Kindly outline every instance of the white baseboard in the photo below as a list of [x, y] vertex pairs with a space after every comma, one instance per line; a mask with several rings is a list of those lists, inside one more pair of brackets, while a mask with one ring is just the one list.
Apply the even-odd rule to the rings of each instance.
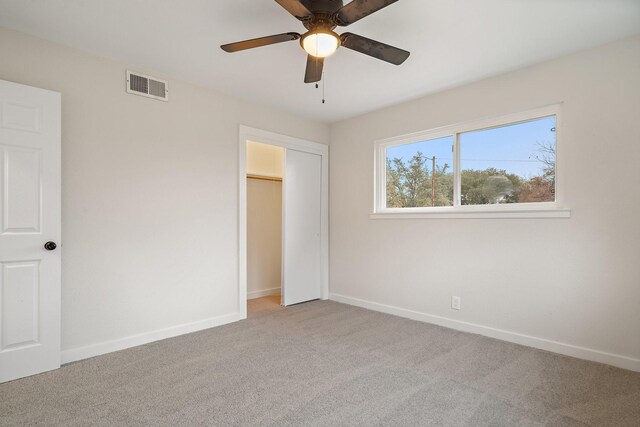
[[156, 341], [210, 328], [242, 320], [243, 316], [239, 313], [232, 313], [225, 315], [219, 316], [195, 322], [174, 326], [145, 333], [130, 336], [114, 340], [66, 350], [63, 350], [61, 354], [61, 363], [64, 364], [120, 350], [145, 344]]
[[334, 301], [415, 320], [438, 325], [458, 330], [482, 335], [531, 347], [562, 354], [582, 359], [603, 363], [630, 370], [640, 372], [640, 359], [605, 352], [589, 348], [581, 347], [541, 338], [526, 335], [444, 317], [415, 311], [337, 294], [331, 292], [330, 299]]
[[280, 295], [281, 294], [281, 290], [280, 286], [275, 288], [267, 289], [263, 290], [253, 291], [247, 293], [247, 299], [249, 300], [258, 298], [266, 296], [276, 295]]

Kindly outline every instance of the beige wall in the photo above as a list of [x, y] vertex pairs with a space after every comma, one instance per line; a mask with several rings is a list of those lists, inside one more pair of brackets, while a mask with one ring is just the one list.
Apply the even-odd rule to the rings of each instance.
[[[504, 335], [509, 339], [549, 346], [558, 350], [604, 360], [640, 370], [640, 196], [640, 38], [636, 37], [357, 117], [332, 125], [330, 169], [330, 279], [332, 296], [340, 295], [399, 308], [412, 315], [490, 334], [494, 329], [515, 333]], [[375, 140], [480, 118], [500, 115], [563, 102], [563, 120], [558, 150], [559, 185], [566, 205], [573, 210], [571, 219], [445, 219], [369, 220], [373, 202], [373, 145]], [[450, 310], [451, 295], [462, 296], [462, 311]], [[528, 341], [517, 334], [531, 337]]]
[[248, 179], [247, 184], [247, 290], [249, 299], [267, 294], [279, 294], [281, 287], [282, 241], [282, 182]]
[[[83, 348], [150, 332], [213, 319], [238, 311], [237, 207], [238, 203], [238, 128], [242, 124], [324, 143], [328, 142], [329, 127], [268, 108], [245, 102], [147, 70], [91, 55], [0, 28], [0, 79], [62, 92], [62, 211], [63, 217], [62, 350]], [[166, 103], [124, 93], [126, 68], [170, 80], [170, 102]]]

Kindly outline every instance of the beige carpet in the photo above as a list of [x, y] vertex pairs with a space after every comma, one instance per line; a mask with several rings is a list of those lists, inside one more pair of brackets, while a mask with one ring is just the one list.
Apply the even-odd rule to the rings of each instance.
[[0, 426], [42, 425], [47, 426], [190, 426], [311, 425], [322, 426], [354, 425], [459, 426], [640, 426], [640, 374], [465, 333], [327, 301], [318, 301], [282, 309], [270, 298], [252, 301], [248, 320], [90, 359], [44, 374], [0, 385]]

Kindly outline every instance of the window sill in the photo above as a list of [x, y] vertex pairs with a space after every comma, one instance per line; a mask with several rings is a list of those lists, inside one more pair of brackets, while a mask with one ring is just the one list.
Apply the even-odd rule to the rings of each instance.
[[567, 208], [549, 207], [506, 207], [502, 206], [498, 207], [472, 207], [454, 207], [431, 208], [423, 209], [419, 208], [397, 209], [385, 209], [384, 211], [371, 213], [369, 219], [456, 219], [469, 218], [473, 219], [528, 218], [570, 218], [571, 214], [571, 209]]

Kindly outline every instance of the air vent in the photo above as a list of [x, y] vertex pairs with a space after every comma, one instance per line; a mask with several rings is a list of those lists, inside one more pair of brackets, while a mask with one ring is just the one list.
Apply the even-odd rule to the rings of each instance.
[[168, 101], [168, 81], [158, 79], [138, 73], [127, 70], [126, 75], [126, 83], [127, 81], [126, 91], [129, 93], [145, 96], [147, 97], [164, 101]]

